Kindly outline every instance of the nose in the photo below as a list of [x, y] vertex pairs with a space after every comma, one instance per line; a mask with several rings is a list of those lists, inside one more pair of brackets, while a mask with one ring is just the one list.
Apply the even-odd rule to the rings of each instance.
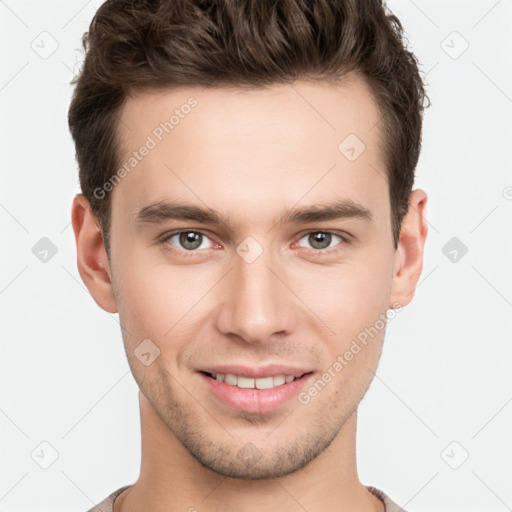
[[219, 291], [216, 325], [217, 329], [225, 335], [238, 338], [252, 344], [268, 342], [278, 334], [292, 333], [297, 321], [298, 308], [294, 306], [294, 294], [288, 287], [288, 281], [284, 267], [278, 264], [269, 250], [264, 250], [260, 256], [252, 262], [235, 252], [231, 262], [233, 267], [223, 281]]

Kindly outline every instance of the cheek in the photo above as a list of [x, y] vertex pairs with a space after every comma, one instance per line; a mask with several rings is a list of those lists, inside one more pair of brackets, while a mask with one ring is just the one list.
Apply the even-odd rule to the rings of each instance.
[[179, 271], [168, 266], [145, 264], [132, 258], [119, 265], [118, 270], [122, 278], [117, 284], [117, 293], [120, 298], [119, 317], [123, 328], [122, 335], [126, 353], [135, 379], [142, 390], [150, 396], [163, 392], [163, 383], [169, 381], [171, 375], [175, 373], [179, 364], [180, 355], [187, 346], [187, 322], [191, 319], [187, 314], [197, 300], [195, 294], [180, 277]]
[[[388, 282], [377, 272], [365, 267], [356, 272], [347, 272], [339, 282], [330, 293], [318, 294], [315, 308], [323, 322], [335, 333], [326, 334], [325, 343], [324, 378], [333, 384], [328, 384], [330, 392], [322, 396], [327, 402], [334, 393], [339, 404], [354, 404], [354, 400], [364, 394], [372, 379], [380, 357], [386, 328], [386, 316], [388, 300]], [[332, 280], [327, 278], [326, 282], [334, 283], [334, 275]]]
[[194, 266], [175, 266], [165, 263], [146, 260], [135, 253], [126, 258], [117, 265], [118, 275], [122, 276], [116, 286], [116, 294], [121, 298], [118, 302], [120, 318], [134, 339], [133, 344], [138, 340], [147, 338], [153, 339], [163, 345], [171, 340], [179, 338], [178, 333], [183, 331], [194, 312], [196, 305], [212, 286], [212, 279], [207, 276], [204, 271], [194, 270]]
[[[335, 392], [342, 403], [348, 402], [355, 396], [360, 396], [370, 383], [381, 353], [386, 325], [386, 313], [388, 309], [391, 282], [388, 261], [365, 261], [361, 258], [358, 262], [322, 270], [301, 289], [300, 295], [320, 320], [316, 320], [316, 325], [312, 327], [317, 333], [320, 328], [325, 334], [325, 351], [324, 367], [327, 372], [326, 379], [331, 378], [334, 383], [330, 388], [331, 392]], [[323, 324], [329, 328], [324, 329]]]
[[346, 339], [358, 334], [360, 330], [375, 323], [381, 313], [385, 313], [388, 308], [391, 285], [391, 277], [388, 266], [388, 262], [376, 261], [369, 263], [360, 260], [356, 263], [352, 262], [334, 267], [324, 268], [318, 267], [317, 271], [304, 272], [302, 276], [294, 276], [295, 283], [303, 283], [298, 289], [298, 294], [308, 306], [312, 312], [328, 326], [336, 335], [338, 339]]

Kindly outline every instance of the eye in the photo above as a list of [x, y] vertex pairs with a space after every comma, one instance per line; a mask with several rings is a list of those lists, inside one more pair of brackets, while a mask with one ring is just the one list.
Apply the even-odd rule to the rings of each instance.
[[212, 247], [213, 243], [209, 246], [206, 241], [211, 241], [203, 232], [195, 230], [182, 230], [182, 231], [171, 233], [164, 236], [163, 239], [164, 243], [171, 244], [173, 251], [176, 246], [178, 251], [195, 252], [200, 249], [207, 249]]
[[312, 247], [315, 251], [328, 252], [332, 252], [324, 250], [333, 248], [337, 245], [339, 245], [339, 243], [331, 247], [331, 243], [335, 241], [336, 238], [342, 242], [346, 241], [342, 236], [332, 232], [328, 231], [316, 231], [308, 233], [299, 240], [299, 245], [302, 240], [306, 239], [308, 243], [310, 243]]

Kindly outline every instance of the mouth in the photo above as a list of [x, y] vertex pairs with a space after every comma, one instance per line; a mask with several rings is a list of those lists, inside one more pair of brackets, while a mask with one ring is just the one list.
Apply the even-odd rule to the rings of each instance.
[[244, 375], [216, 373], [205, 371], [198, 371], [197, 374], [205, 386], [209, 396], [219, 405], [231, 411], [242, 411], [246, 413], [260, 414], [269, 413], [279, 409], [290, 403], [302, 390], [314, 380], [314, 371], [300, 372], [294, 375], [275, 374], [262, 377], [248, 377]]

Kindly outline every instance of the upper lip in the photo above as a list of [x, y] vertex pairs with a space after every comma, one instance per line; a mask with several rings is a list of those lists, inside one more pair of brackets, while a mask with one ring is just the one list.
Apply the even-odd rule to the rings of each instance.
[[299, 377], [306, 373], [309, 373], [313, 370], [303, 367], [294, 367], [286, 365], [276, 364], [271, 364], [260, 367], [240, 365], [222, 365], [206, 367], [199, 369], [199, 371], [214, 374], [231, 374], [251, 378], [265, 378], [265, 377], [282, 375], [287, 376], [294, 376]]

